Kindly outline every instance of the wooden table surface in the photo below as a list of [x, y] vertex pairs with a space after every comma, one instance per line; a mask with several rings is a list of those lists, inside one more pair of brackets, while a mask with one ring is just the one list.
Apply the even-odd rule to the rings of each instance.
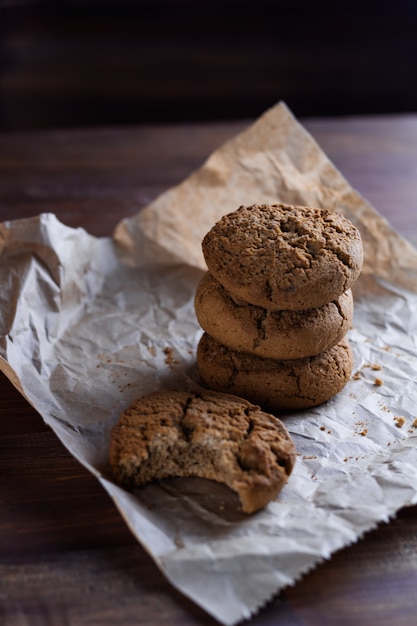
[[[0, 625], [4, 626], [64, 626], [211, 625], [218, 623], [172, 588], [130, 533], [113, 504], [98, 482], [69, 455], [49, 428], [2, 374], [0, 380]], [[134, 214], [162, 191], [183, 179], [203, 162], [210, 152], [245, 127], [247, 122], [50, 132], [0, 135], [0, 222], [51, 211], [68, 226], [83, 226], [94, 235], [109, 235], [120, 218]], [[356, 544], [341, 551], [270, 602], [250, 623], [255, 625], [314, 626], [354, 625], [411, 626], [417, 621], [417, 506], [401, 510], [395, 519], [369, 533]], [[387, 117], [301, 120], [345, 176], [400, 232], [417, 245], [417, 115]]]

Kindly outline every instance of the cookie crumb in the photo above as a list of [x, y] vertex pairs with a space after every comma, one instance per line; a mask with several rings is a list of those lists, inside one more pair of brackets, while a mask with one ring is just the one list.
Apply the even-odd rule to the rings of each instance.
[[355, 423], [355, 435], [366, 436], [368, 432], [367, 423], [366, 421], [359, 421]]
[[172, 347], [167, 347], [163, 349], [164, 354], [166, 355], [165, 358], [165, 362], [168, 366], [169, 365], [177, 364], [178, 362], [174, 357], [174, 351]]
[[417, 418], [415, 418], [412, 424], [413, 429], [414, 428], [417, 428]]
[[375, 386], [382, 386], [383, 384], [383, 380], [380, 378], [375, 378], [374, 383]]
[[325, 431], [326, 429], [326, 427], [325, 426], [321, 426], [320, 429], [321, 431]]
[[382, 370], [382, 366], [378, 364], [371, 364], [371, 369], [375, 371], [379, 371]]
[[394, 418], [393, 418], [398, 428], [402, 428], [406, 422], [405, 418], [402, 416], [394, 416]]
[[352, 379], [355, 380], [359, 380], [361, 379], [361, 375], [360, 371], [358, 371], [353, 375]]

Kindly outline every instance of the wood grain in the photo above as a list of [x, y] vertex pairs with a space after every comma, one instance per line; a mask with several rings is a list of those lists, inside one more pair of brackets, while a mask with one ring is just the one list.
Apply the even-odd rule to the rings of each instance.
[[0, 3], [0, 70], [1, 74], [0, 129], [10, 130], [166, 122], [197, 121], [255, 117], [278, 99], [284, 99], [298, 116], [404, 112], [415, 110], [417, 99], [416, 63], [417, 55], [417, 13], [411, 0], [399, 0], [389, 3], [379, 0], [328, 0], [287, 2], [234, 0], [105, 0], [61, 0], [55, 3], [42, 0], [11, 0]]
[[[3, 375], [0, 378], [0, 624], [7, 626], [72, 626], [205, 625], [215, 625], [215, 621], [172, 587], [130, 533], [113, 504], [96, 480], [70, 456], [49, 428]], [[242, 121], [226, 124], [207, 124], [63, 132], [0, 135], [0, 221], [33, 216], [44, 210], [53, 211], [64, 223], [75, 227], [82, 226], [96, 235], [108, 236], [121, 218], [133, 214], [168, 186], [177, 183], [199, 166], [213, 149], [247, 125]], [[417, 585], [417, 506], [400, 511], [397, 518], [373, 531], [356, 544], [341, 551], [269, 603], [250, 623], [260, 626], [346, 626], [377, 623], [381, 626], [411, 626], [415, 621], [415, 589]], [[305, 124], [349, 180], [402, 232], [417, 242], [417, 213], [415, 209], [417, 158], [417, 115], [388, 118], [352, 118], [341, 120], [305, 120]]]

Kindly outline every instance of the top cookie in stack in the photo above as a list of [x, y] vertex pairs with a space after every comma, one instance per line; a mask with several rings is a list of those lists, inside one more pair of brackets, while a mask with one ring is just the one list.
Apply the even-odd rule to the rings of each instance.
[[223, 217], [206, 235], [202, 244], [203, 252], [209, 271], [197, 288], [195, 307], [198, 319], [205, 332], [199, 345], [197, 359], [202, 378], [209, 387], [243, 396], [271, 409], [303, 408], [321, 403], [337, 393], [346, 383], [352, 371], [352, 355], [346, 336], [353, 314], [351, 287], [359, 276], [363, 260], [363, 249], [359, 232], [349, 220], [339, 213], [321, 209], [281, 204], [243, 207]]

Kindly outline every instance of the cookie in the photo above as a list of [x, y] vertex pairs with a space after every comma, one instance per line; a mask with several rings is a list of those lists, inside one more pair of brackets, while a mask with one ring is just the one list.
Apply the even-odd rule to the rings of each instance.
[[158, 391], [140, 398], [124, 411], [111, 433], [110, 460], [113, 473], [117, 481], [128, 488], [135, 488], [158, 479], [195, 476], [212, 480], [225, 484], [238, 494], [243, 512], [252, 513], [263, 507], [276, 496], [286, 483], [295, 462], [295, 448], [289, 433], [278, 418], [263, 412], [260, 408], [241, 398], [211, 391], [198, 393], [178, 391]]
[[329, 350], [312, 357], [284, 361], [264, 358], [247, 353], [233, 350], [223, 345], [205, 333], [200, 340], [197, 350], [197, 364], [202, 378], [206, 386], [217, 391], [239, 395], [262, 406], [266, 410], [303, 409], [319, 405], [340, 392], [350, 378], [353, 367], [353, 354], [346, 338]]
[[200, 325], [207, 333], [221, 343], [235, 350], [249, 352], [265, 358], [282, 359], [295, 359], [316, 355], [332, 347], [342, 339], [351, 325], [353, 314], [353, 301], [351, 289], [347, 291], [334, 301], [317, 308], [303, 311], [279, 310], [269, 310], [249, 304], [231, 295], [210, 273], [206, 273], [197, 286], [195, 298], [195, 312]]
[[335, 300], [352, 286], [358, 277], [363, 264], [363, 251], [361, 237], [355, 226], [341, 214], [322, 209], [280, 204], [242, 207], [220, 219], [206, 235], [202, 243], [202, 249], [209, 272], [234, 296], [254, 305], [269, 309], [281, 309], [300, 310], [320, 307]]

